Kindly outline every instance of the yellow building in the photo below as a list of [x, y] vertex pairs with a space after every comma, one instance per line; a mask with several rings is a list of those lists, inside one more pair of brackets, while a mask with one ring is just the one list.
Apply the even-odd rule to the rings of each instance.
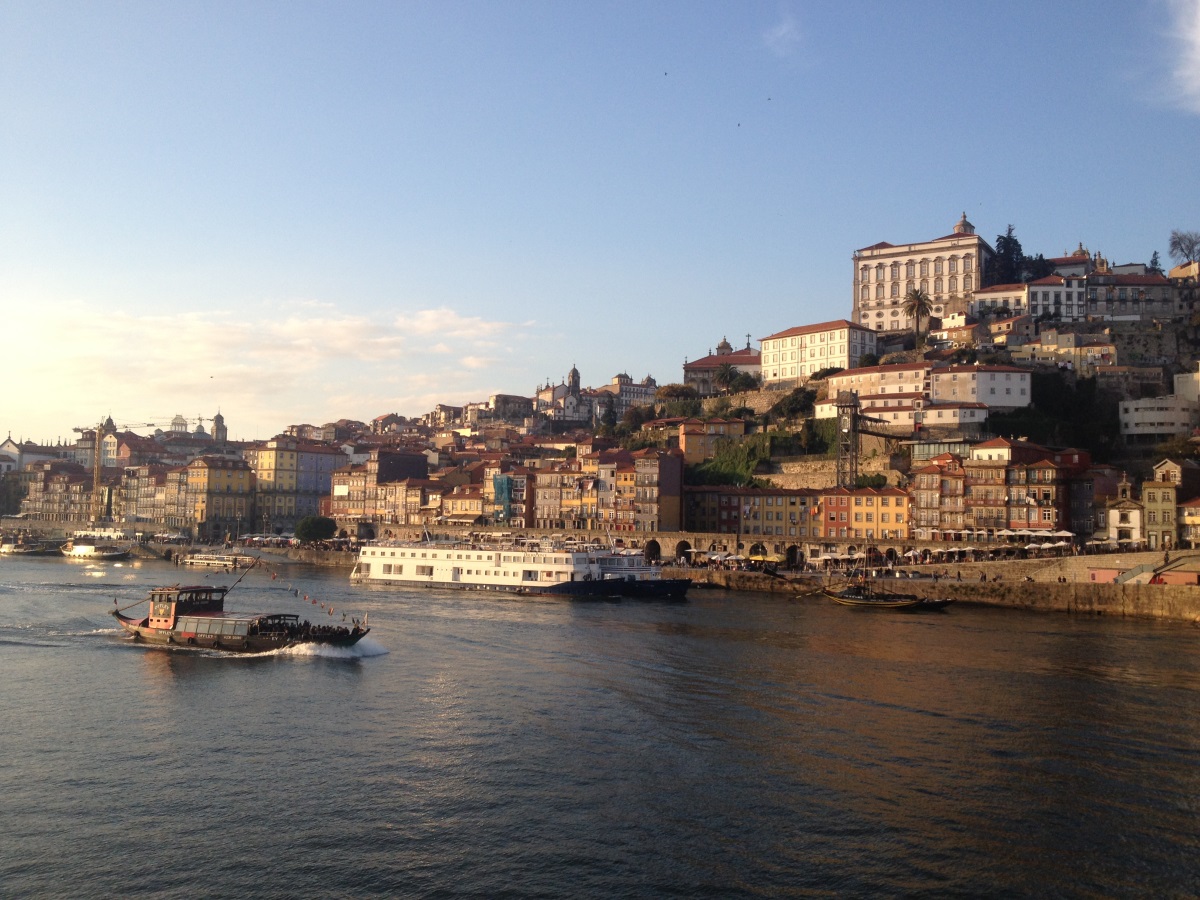
[[225, 457], [199, 457], [189, 463], [186, 469], [186, 505], [199, 540], [222, 540], [228, 535], [235, 535], [249, 530], [254, 520], [255, 474], [244, 460]]

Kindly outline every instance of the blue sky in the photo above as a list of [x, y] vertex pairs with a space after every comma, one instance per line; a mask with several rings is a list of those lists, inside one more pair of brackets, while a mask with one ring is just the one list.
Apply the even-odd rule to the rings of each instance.
[[0, 4], [0, 308], [9, 377], [0, 427], [14, 436], [50, 440], [110, 413], [119, 424], [223, 413], [234, 438], [269, 437], [289, 424], [422, 411], [499, 392], [526, 394], [578, 364], [585, 384], [603, 384], [618, 372], [677, 382], [684, 359], [705, 355], [726, 334], [736, 346], [786, 328], [849, 315], [852, 250], [880, 241], [905, 242], [947, 234], [963, 211], [990, 242], [1012, 222], [1027, 252], [1057, 255], [1081, 242], [1118, 263], [1164, 257], [1171, 228], [1200, 230], [1200, 0], [1049, 4], [690, 2], [672, 3], [52, 3]]

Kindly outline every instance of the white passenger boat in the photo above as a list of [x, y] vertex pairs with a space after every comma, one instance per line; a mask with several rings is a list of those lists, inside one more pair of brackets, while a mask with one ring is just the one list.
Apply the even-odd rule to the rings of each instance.
[[64, 544], [59, 548], [61, 553], [69, 559], [96, 560], [120, 560], [128, 558], [132, 552], [129, 548], [112, 545], [100, 544], [74, 539]]
[[196, 552], [187, 554], [182, 561], [184, 565], [231, 570], [241, 568], [251, 568], [257, 561], [257, 557], [246, 554], [220, 554]]
[[689, 579], [662, 579], [659, 568], [646, 562], [640, 553], [599, 547], [573, 547], [533, 545], [499, 547], [472, 543], [374, 541], [363, 546], [351, 575], [351, 583], [502, 592], [526, 595], [543, 595], [588, 598], [685, 599]]

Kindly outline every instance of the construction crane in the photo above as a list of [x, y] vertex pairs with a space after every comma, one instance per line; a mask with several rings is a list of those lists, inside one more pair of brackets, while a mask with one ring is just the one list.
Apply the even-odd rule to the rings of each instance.
[[104, 435], [108, 430], [117, 431], [133, 428], [158, 427], [158, 423], [132, 423], [116, 425], [110, 417], [101, 420], [96, 427], [76, 427], [72, 430], [83, 435], [90, 431], [94, 432], [92, 455], [92, 475], [93, 481], [89, 515], [91, 525], [96, 526], [103, 517], [104, 506], [102, 476], [102, 465], [103, 457], [102, 444]]

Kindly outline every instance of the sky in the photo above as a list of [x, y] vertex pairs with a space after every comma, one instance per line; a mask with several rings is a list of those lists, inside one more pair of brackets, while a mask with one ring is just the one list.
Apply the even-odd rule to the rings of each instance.
[[0, 396], [0, 433], [49, 443], [111, 415], [119, 427], [223, 416], [233, 439], [269, 438], [291, 424], [410, 415], [503, 393], [525, 395], [579, 367], [584, 386], [606, 384], [618, 373], [677, 383], [685, 360], [708, 355], [724, 336], [737, 348], [784, 329], [850, 315], [853, 250], [879, 242], [906, 243], [948, 234], [963, 212], [990, 243], [1011, 223], [1026, 252], [1057, 256], [1082, 244], [1117, 263], [1166, 260], [1171, 229], [1200, 230], [1200, 0], [983, 4], [848, 2], [402, 2], [55, 2], [8, 0], [0, 5], [0, 319], [7, 387]]

